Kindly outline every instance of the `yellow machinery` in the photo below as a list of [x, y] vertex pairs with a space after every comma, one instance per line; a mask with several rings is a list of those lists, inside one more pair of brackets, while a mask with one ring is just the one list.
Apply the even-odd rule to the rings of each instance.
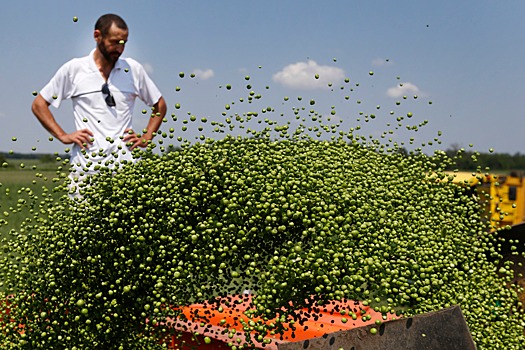
[[494, 223], [499, 223], [499, 227], [503, 227], [507, 225], [514, 226], [521, 224], [525, 222], [525, 187], [524, 178], [516, 174], [512, 174], [508, 176], [500, 176], [491, 179], [490, 192], [490, 209], [492, 213], [491, 221]]
[[525, 223], [525, 178], [515, 173], [508, 175], [502, 175], [471, 173], [467, 172], [452, 172], [447, 174], [453, 177], [453, 182], [460, 185], [470, 187], [475, 190], [482, 203], [487, 204], [486, 211], [491, 223], [491, 229], [504, 228], [510, 226], [515, 226]]

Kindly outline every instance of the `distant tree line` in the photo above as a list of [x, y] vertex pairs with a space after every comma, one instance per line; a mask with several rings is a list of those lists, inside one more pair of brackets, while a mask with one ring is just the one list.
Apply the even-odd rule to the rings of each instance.
[[[512, 172], [525, 173], [525, 154], [520, 153], [518, 152], [514, 154], [502, 153], [483, 153], [464, 149], [456, 145], [452, 145], [445, 152], [448, 157], [454, 160], [454, 164], [449, 166], [446, 170], [475, 171], [479, 166], [483, 172], [488, 167], [489, 171], [504, 172]], [[412, 156], [414, 153], [404, 148], [399, 148], [398, 152], [406, 156]]]
[[[454, 168], [461, 170], [473, 170], [480, 166], [483, 170], [487, 167], [492, 171], [498, 170], [509, 171], [525, 171], [525, 154], [517, 153], [513, 155], [505, 153], [479, 153], [466, 151], [461, 154], [461, 156], [456, 158]], [[456, 153], [451, 151], [445, 151], [451, 157], [456, 156]]]
[[60, 157], [62, 159], [70, 158], [70, 154], [58, 154], [36, 153], [20, 153], [14, 152], [10, 153], [6, 152], [0, 152], [0, 164], [11, 159], [20, 159], [18, 160], [26, 159], [24, 160], [35, 159], [39, 160], [42, 162], [50, 162], [55, 161], [56, 157]]
[[492, 171], [525, 171], [525, 154], [520, 153], [518, 152], [514, 154], [502, 153], [483, 153], [470, 150], [465, 150], [454, 144], [450, 148], [445, 151], [448, 156], [455, 159], [455, 169], [464, 170], [474, 170], [479, 166], [483, 170], [488, 167]]

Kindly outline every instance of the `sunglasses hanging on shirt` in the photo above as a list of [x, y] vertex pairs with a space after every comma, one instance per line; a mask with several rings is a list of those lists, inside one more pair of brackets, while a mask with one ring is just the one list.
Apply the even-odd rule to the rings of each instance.
[[105, 101], [108, 106], [112, 107], [116, 106], [116, 104], [113, 96], [110, 91], [107, 83], [104, 83], [102, 86], [101, 92], [106, 95]]
[[[116, 105], [115, 100], [109, 89], [108, 83], [104, 83], [102, 86], [101, 90], [100, 90], [105, 96], [106, 94], [105, 100], [106, 104], [111, 107], [115, 107]], [[79, 97], [85, 95], [95, 93], [100, 91], [98, 91], [91, 91], [72, 96], [72, 98], [74, 98]]]

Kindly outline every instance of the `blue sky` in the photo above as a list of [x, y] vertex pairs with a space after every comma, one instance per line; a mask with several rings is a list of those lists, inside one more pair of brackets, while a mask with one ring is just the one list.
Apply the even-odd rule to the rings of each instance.
[[[414, 147], [434, 138], [442, 130], [441, 144], [430, 147], [446, 149], [456, 145], [485, 152], [492, 147], [496, 152], [525, 153], [525, 71], [522, 66], [525, 61], [525, 2], [512, 0], [498, 1], [414, 1], [312, 1], [306, 0], [228, 1], [151, 1], [137, 0], [115, 1], [45, 1], [28, 0], [4, 2], [0, 15], [0, 46], [0, 151], [30, 152], [33, 146], [40, 152], [60, 152], [67, 146], [47, 140], [49, 136], [31, 113], [32, 92], [41, 89], [63, 63], [72, 58], [87, 55], [94, 46], [92, 35], [94, 22], [103, 13], [117, 13], [127, 21], [131, 32], [124, 56], [132, 57], [143, 63], [168, 102], [168, 115], [176, 114], [179, 118], [162, 126], [163, 130], [173, 126], [176, 134], [192, 140], [200, 133], [194, 124], [182, 133], [182, 120], [191, 115], [217, 120], [271, 107], [275, 111], [259, 116], [298, 126], [293, 112], [295, 107], [311, 109], [310, 100], [315, 100], [315, 110], [324, 119], [331, 117], [332, 106], [336, 113], [332, 120], [341, 120], [341, 130], [359, 125], [363, 134], [378, 137], [392, 129], [395, 140], [408, 142], [414, 136]], [[66, 101], [59, 110], [52, 110], [60, 124], [67, 130], [73, 129], [70, 103]], [[415, 132], [397, 126], [396, 118], [413, 112], [413, 118], [402, 120], [412, 125], [427, 119], [429, 124]], [[145, 106], [139, 101], [136, 108], [135, 122], [139, 129], [147, 120], [141, 112]], [[262, 97], [248, 104], [249, 90]], [[372, 114], [377, 117], [368, 123], [365, 116]], [[179, 72], [186, 72], [184, 79], [179, 78]]]

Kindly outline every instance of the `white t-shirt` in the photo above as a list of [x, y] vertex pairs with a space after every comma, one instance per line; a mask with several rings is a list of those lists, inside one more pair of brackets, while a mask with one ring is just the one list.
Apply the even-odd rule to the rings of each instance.
[[159, 101], [161, 94], [140, 63], [130, 58], [120, 58], [116, 63], [108, 78], [107, 82], [110, 91], [114, 98], [116, 106], [112, 107], [107, 105], [106, 100], [107, 95], [102, 93], [102, 86], [105, 82], [93, 58], [94, 49], [88, 56], [73, 59], [63, 65], [49, 82], [40, 92], [41, 96], [54, 107], [58, 108], [63, 100], [72, 99], [76, 130], [88, 129], [93, 132], [94, 142], [86, 148], [85, 155], [77, 144], [72, 147], [71, 164], [78, 176], [95, 173], [94, 167], [98, 165], [114, 167], [115, 162], [132, 161], [131, 152], [120, 137], [125, 136], [125, 130], [132, 127], [132, 114], [137, 96], [148, 106], [152, 106]]

